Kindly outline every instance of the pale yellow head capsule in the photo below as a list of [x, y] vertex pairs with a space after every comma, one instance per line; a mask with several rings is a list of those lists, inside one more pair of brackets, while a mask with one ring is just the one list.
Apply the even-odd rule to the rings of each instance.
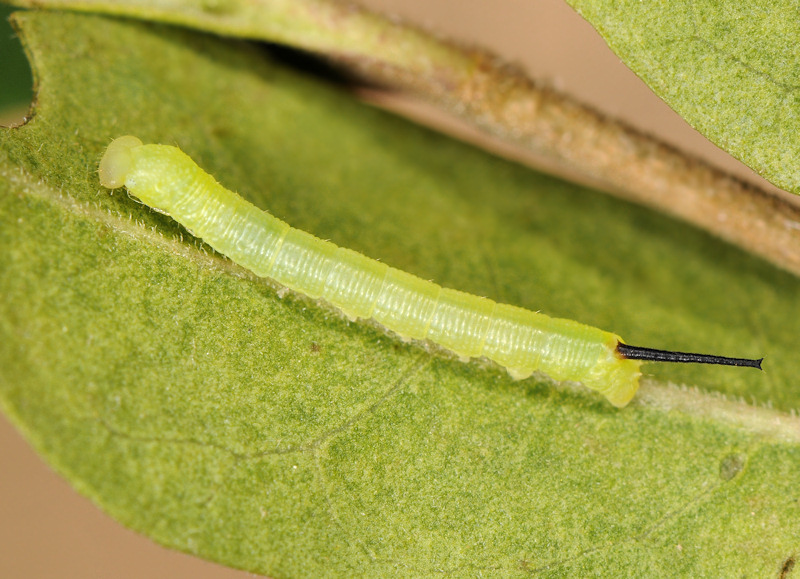
[[132, 149], [143, 145], [142, 141], [136, 137], [128, 135], [117, 138], [110, 144], [101, 160], [99, 167], [99, 177], [101, 185], [109, 189], [115, 189], [121, 187], [125, 184], [125, 180], [131, 169], [133, 161], [131, 153]]

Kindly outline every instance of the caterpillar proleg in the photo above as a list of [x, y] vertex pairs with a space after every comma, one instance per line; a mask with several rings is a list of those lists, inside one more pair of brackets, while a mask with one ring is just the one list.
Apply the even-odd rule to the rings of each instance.
[[428, 340], [464, 358], [485, 357], [506, 368], [512, 378], [523, 379], [538, 371], [558, 381], [576, 381], [601, 393], [617, 408], [626, 405], [637, 391], [642, 361], [690, 362], [761, 367], [761, 360], [745, 359], [683, 353], [628, 346], [614, 334], [570, 320], [556, 318], [440, 286], [294, 228], [221, 186], [177, 147], [142, 143], [136, 136], [122, 136], [111, 143], [100, 162], [100, 183], [109, 190], [123, 186], [148, 206], [169, 215], [216, 250], [259, 276], [269, 278], [308, 297], [325, 299], [350, 318], [370, 318], [404, 338]]

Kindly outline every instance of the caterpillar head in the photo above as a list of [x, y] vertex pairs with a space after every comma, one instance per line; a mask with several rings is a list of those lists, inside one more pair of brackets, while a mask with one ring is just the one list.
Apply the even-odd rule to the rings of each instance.
[[142, 141], [133, 136], [128, 135], [117, 138], [110, 144], [101, 160], [99, 167], [99, 175], [101, 186], [111, 189], [115, 189], [123, 186], [126, 178], [132, 166], [132, 159], [131, 150], [135, 148], [143, 145]]

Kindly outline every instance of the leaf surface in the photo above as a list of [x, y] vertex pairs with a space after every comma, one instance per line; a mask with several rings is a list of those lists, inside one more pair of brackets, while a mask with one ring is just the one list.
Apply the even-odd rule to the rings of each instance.
[[[793, 349], [800, 311], [797, 280], [682, 224], [502, 160], [357, 103], [345, 92], [303, 75], [250, 46], [166, 27], [87, 16], [29, 13], [17, 16], [40, 83], [35, 118], [22, 128], [0, 131], [0, 353], [0, 405], [57, 470], [118, 520], [168, 546], [273, 577], [506, 574], [625, 576], [662, 568], [686, 575], [775, 574], [798, 547], [799, 421], [787, 412], [798, 405]], [[439, 283], [619, 332], [635, 344], [767, 357], [768, 373], [703, 367], [646, 366], [654, 380], [635, 404], [621, 412], [586, 390], [536, 379], [514, 383], [496, 366], [456, 360], [418, 344], [405, 344], [371, 324], [348, 322], [332, 310], [259, 279], [212, 252], [170, 220], [121, 193], [101, 190], [95, 173], [99, 157], [112, 138], [130, 133], [150, 142], [177, 143], [218, 180], [295, 226]], [[671, 381], [774, 405], [779, 411], [764, 410], [667, 385]]]
[[767, 2], [748, 1], [731, 3], [708, 0], [697, 2], [648, 3], [629, 0], [611, 2], [602, 0], [567, 0], [571, 5], [598, 30], [614, 52], [664, 100], [696, 129], [779, 187], [794, 193], [800, 193], [800, 97], [800, 57], [796, 48], [800, 42], [797, 3], [789, 1]]

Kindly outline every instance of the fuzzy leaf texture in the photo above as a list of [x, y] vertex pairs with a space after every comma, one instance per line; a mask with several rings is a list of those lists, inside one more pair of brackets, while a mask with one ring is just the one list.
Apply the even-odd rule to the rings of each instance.
[[[252, 46], [164, 26], [79, 15], [28, 13], [16, 17], [39, 80], [36, 114], [27, 125], [0, 133], [0, 406], [45, 458], [77, 488], [122, 523], [170, 547], [271, 577], [450, 576], [632, 576], [664, 568], [685, 576], [770, 576], [798, 553], [800, 461], [795, 345], [800, 317], [798, 280], [683, 224], [491, 156], [358, 103], [343, 91], [300, 73]], [[96, 164], [112, 137], [135, 133], [145, 141], [178, 144], [222, 183], [295, 226], [449, 287], [613, 330], [637, 345], [766, 356], [767, 374], [732, 368], [648, 365], [649, 382], [632, 406], [620, 411], [587, 390], [541, 379], [513, 382], [501, 369], [477, 362], [466, 364], [418, 344], [405, 344], [370, 323], [350, 323], [329, 309], [257, 278], [206, 248], [172, 220], [98, 184]], [[700, 386], [704, 392], [669, 386], [670, 382]], [[737, 402], [742, 396], [774, 411]]]
[[597, 29], [612, 50], [660, 97], [702, 134], [781, 188], [794, 193], [800, 193], [800, 100], [797, 88], [800, 77], [800, 32], [797, 3], [790, 1], [769, 1], [720, 2], [713, 0], [655, 3], [626, 0], [619, 2], [604, 0], [567, 0], [569, 4]]

